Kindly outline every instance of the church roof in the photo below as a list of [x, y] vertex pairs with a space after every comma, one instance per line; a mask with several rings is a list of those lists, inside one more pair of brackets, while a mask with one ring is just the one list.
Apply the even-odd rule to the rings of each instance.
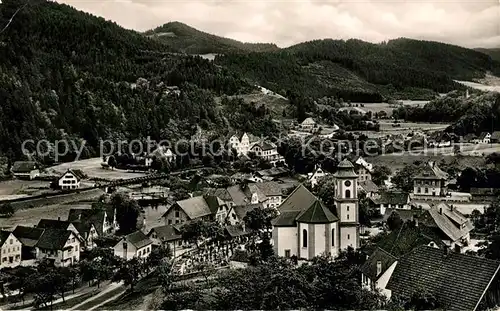
[[341, 161], [337, 167], [337, 171], [336, 172], [333, 176], [337, 178], [357, 178], [358, 176], [354, 171], [354, 166], [349, 160], [345, 159]]
[[318, 199], [306, 188], [301, 184], [292, 192], [278, 208], [280, 212], [285, 211], [302, 211], [307, 209], [313, 205]]
[[318, 200], [313, 203], [310, 207], [299, 215], [296, 219], [297, 222], [316, 224], [320, 224], [331, 223], [338, 221], [338, 218]]

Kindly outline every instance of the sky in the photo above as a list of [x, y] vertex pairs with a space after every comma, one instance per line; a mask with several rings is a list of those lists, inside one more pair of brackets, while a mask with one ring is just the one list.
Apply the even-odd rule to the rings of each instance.
[[129, 0], [57, 0], [79, 9], [114, 21], [123, 27], [140, 31], [144, 31], [171, 21], [179, 21], [206, 32], [246, 42], [271, 42], [283, 47], [310, 40], [327, 38], [340, 39], [355, 38], [377, 43], [382, 41], [402, 37], [446, 42], [468, 47], [500, 47], [500, 0], [340, 0], [322, 1], [300, 0]]

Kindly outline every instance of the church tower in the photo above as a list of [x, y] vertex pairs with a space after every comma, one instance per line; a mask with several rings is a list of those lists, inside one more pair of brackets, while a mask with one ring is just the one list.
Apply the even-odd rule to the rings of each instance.
[[334, 200], [338, 218], [339, 218], [339, 245], [341, 250], [345, 249], [350, 246], [355, 249], [359, 247], [359, 211], [357, 189], [358, 176], [354, 171], [354, 167], [352, 163], [346, 159], [339, 163], [337, 171], [333, 176], [335, 177], [335, 195]]

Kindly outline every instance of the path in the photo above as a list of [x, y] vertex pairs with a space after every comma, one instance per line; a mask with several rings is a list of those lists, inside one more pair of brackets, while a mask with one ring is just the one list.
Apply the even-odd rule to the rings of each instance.
[[[123, 286], [124, 286], [123, 282], [118, 282], [120, 283], [113, 283], [109, 284], [109, 286], [98, 294], [88, 298], [88, 299], [79, 304], [78, 304], [70, 309], [68, 310], [79, 310], [86, 309], [84, 310], [91, 310], [103, 304], [104, 303], [99, 303], [95, 305], [97, 306], [92, 306], [92, 303], [94, 301], [100, 297], [101, 297]], [[89, 309], [88, 306], [86, 307], [88, 308], [82, 308], [80, 307], [84, 306], [88, 305], [89, 303], [92, 307]], [[122, 294], [121, 292], [120, 295]]]

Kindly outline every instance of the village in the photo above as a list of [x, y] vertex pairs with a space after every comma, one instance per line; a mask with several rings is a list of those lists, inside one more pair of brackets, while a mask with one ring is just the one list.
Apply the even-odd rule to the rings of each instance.
[[[382, 292], [387, 298], [397, 295], [412, 295], [413, 287], [417, 285], [437, 296], [452, 309], [475, 310], [480, 303], [496, 304], [494, 293], [500, 262], [476, 255], [487, 244], [484, 232], [476, 231], [475, 224], [496, 200], [497, 188], [473, 185], [467, 189], [458, 181], [464, 171], [451, 174], [434, 161], [421, 161], [412, 172], [406, 172], [406, 185], [403, 190], [397, 183], [405, 173], [397, 166], [385, 168], [373, 158], [348, 152], [331, 168], [316, 164], [309, 173], [301, 174], [286, 164], [291, 162], [276, 142], [243, 133], [226, 137], [226, 147], [236, 155], [230, 159], [234, 162], [231, 170], [222, 170], [203, 158], [200, 164], [176, 169], [179, 157], [174, 150], [160, 146], [151, 153], [137, 156], [135, 164], [123, 165], [120, 155], [65, 163], [45, 168], [33, 161], [17, 161], [10, 167], [13, 179], [0, 183], [1, 267], [3, 273], [3, 295], [8, 306], [19, 304], [22, 295], [40, 297], [36, 291], [10, 285], [23, 268], [33, 269], [45, 262], [60, 268], [91, 267], [84, 279], [94, 286], [91, 296], [88, 288], [73, 296], [76, 301], [72, 308], [106, 306], [126, 294], [126, 285], [137, 284], [167, 259], [174, 277], [188, 279], [213, 270], [246, 268], [252, 253], [267, 243], [276, 256], [286, 258], [299, 266], [325, 255], [335, 258], [348, 249], [361, 251], [367, 258], [361, 269], [360, 285], [365, 289]], [[418, 140], [422, 150], [429, 148], [440, 155], [484, 157], [500, 146], [500, 132], [482, 133], [478, 136], [453, 137], [443, 132], [415, 131], [409, 134], [392, 134], [376, 138], [385, 148], [397, 141]], [[287, 123], [290, 139], [316, 138], [337, 140], [338, 127], [328, 128], [307, 117], [301, 124]], [[109, 267], [103, 279], [94, 265], [105, 258], [115, 258], [117, 262]], [[112, 281], [110, 274], [125, 270], [128, 274], [99, 289], [99, 283]], [[41, 304], [67, 303], [53, 294]], [[452, 281], [460, 286], [446, 286]]]

